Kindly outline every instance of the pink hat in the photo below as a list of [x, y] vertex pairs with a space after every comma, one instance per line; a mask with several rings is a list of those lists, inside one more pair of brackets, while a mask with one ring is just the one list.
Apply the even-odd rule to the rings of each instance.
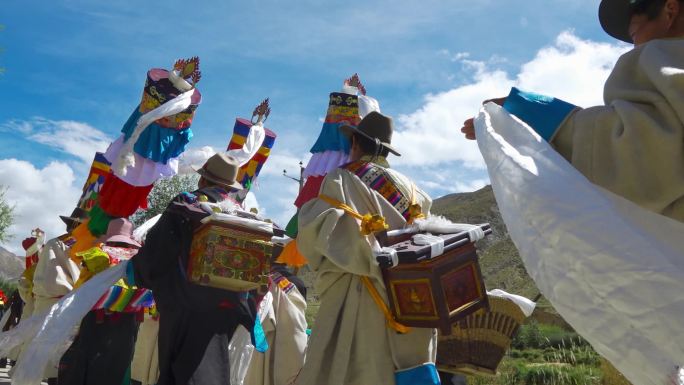
[[110, 221], [108, 227], [107, 232], [101, 239], [100, 237], [100, 242], [104, 243], [113, 242], [119, 242], [128, 244], [139, 248], [141, 245], [136, 241], [132, 237], [133, 228], [133, 224], [128, 220], [124, 218], [117, 218]]

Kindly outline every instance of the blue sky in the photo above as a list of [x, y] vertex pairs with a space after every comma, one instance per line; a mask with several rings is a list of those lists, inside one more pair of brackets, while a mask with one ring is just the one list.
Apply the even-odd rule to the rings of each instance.
[[[147, 69], [155, 67], [169, 68], [177, 58], [200, 56], [203, 77], [198, 86], [204, 97], [192, 126], [195, 135], [190, 147], [212, 146], [219, 151], [227, 145], [235, 117], [249, 117], [254, 106], [264, 98], [271, 97], [272, 113], [267, 125], [278, 134], [272, 158], [262, 176], [257, 196], [267, 214], [281, 221], [291, 215], [296, 186], [278, 174], [286, 166], [293, 174], [318, 134], [327, 105], [327, 94], [340, 88], [343, 79], [358, 71], [370, 95], [378, 99], [384, 112], [396, 117], [400, 143], [408, 153], [396, 166], [417, 180], [434, 196], [481, 187], [486, 181], [486, 171], [477, 157], [476, 144], [459, 138], [458, 123], [476, 111], [482, 98], [503, 93], [513, 84], [541, 85], [542, 91], [564, 91], [567, 79], [555, 71], [537, 79], [535, 66], [559, 68], [574, 60], [587, 70], [574, 76], [592, 86], [588, 97], [575, 87], [568, 98], [600, 103], [600, 85], [623, 45], [616, 45], [600, 28], [597, 18], [598, 0], [340, 1], [204, 1], [200, 2], [82, 1], [58, 1], [4, 0], [0, 20], [6, 27], [0, 34], [0, 65], [7, 69], [0, 77], [0, 184], [10, 186], [9, 197], [18, 207], [18, 223], [12, 230], [17, 237], [7, 245], [14, 250], [34, 223], [51, 229], [53, 236], [61, 230], [56, 215], [71, 210], [96, 146], [116, 138], [122, 125], [139, 101]], [[548, 49], [554, 61], [545, 62]], [[60, 179], [42, 183], [35, 179]]]

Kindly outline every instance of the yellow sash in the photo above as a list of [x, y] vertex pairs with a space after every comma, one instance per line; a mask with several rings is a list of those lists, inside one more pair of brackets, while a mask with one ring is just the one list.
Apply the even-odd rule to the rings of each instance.
[[[361, 220], [360, 231], [362, 235], [368, 235], [380, 231], [387, 230], [388, 226], [382, 216], [375, 214], [368, 214], [362, 215], [355, 211], [349, 206], [326, 195], [319, 195], [319, 198], [336, 208], [343, 210], [346, 213], [360, 220]], [[410, 328], [397, 322], [393, 317], [388, 307], [384, 302], [376, 288], [367, 276], [360, 276], [361, 280], [369, 292], [372, 298], [385, 317], [389, 327], [398, 332], [404, 334], [409, 332]]]

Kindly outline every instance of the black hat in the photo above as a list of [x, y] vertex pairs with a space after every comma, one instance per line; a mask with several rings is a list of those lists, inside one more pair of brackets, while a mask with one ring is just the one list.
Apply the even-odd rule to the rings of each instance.
[[69, 217], [65, 216], [60, 216], [60, 219], [69, 227], [71, 227], [77, 223], [80, 223], [84, 221], [88, 218], [88, 213], [84, 209], [77, 207], [73, 211]]
[[361, 120], [357, 127], [347, 125], [343, 125], [339, 128], [344, 134], [350, 136], [354, 133], [357, 133], [373, 141], [375, 141], [390, 152], [398, 156], [402, 155], [390, 145], [393, 131], [393, 120], [389, 117], [375, 111], [372, 111]]
[[599, 19], [602, 27], [606, 33], [615, 38], [628, 43], [634, 43], [629, 33], [629, 26], [632, 14], [635, 7], [651, 0], [602, 0], [599, 6]]

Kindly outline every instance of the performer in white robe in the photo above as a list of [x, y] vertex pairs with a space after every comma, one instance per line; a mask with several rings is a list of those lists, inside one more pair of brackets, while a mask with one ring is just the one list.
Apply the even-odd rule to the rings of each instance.
[[[581, 109], [560, 100], [514, 89], [507, 98], [493, 100], [528, 125], [536, 134], [494, 106], [488, 104], [476, 123], [478, 143], [486, 160], [495, 194], [504, 218], [528, 271], [540, 289], [564, 318], [635, 385], [647, 384], [684, 383], [681, 319], [684, 315], [681, 293], [684, 289], [684, 244], [681, 240], [684, 217], [684, 39], [684, 2], [677, 0], [602, 0], [599, 15], [604, 29], [616, 38], [637, 44], [635, 48], [620, 58], [605, 85], [604, 93], [605, 105]], [[462, 129], [468, 138], [475, 139], [474, 121], [468, 120]], [[561, 156], [571, 163], [574, 169], [562, 160]]]
[[262, 322], [262, 326], [269, 346], [268, 350], [263, 353], [257, 351], [253, 352], [247, 373], [243, 385], [291, 385], [303, 366], [308, 339], [305, 313], [307, 305], [304, 296], [291, 280], [297, 277], [285, 277], [279, 272], [272, 272], [271, 277], [273, 281], [270, 290], [273, 299]]
[[[317, 274], [316, 289], [320, 293], [321, 305], [313, 328], [305, 365], [296, 383], [300, 385], [342, 385], [395, 384], [395, 371], [419, 367], [426, 363], [434, 363], [436, 352], [436, 330], [415, 328], [403, 335], [388, 327], [388, 322], [362, 281], [362, 277], [368, 277], [386, 304], [387, 296], [380, 269], [372, 251], [379, 247], [373, 235], [364, 236], [360, 232], [358, 220], [320, 198], [324, 196], [345, 204], [362, 216], [369, 213], [383, 216], [390, 230], [404, 227], [407, 221], [405, 215], [413, 202], [428, 214], [431, 204], [429, 196], [416, 187], [408, 178], [390, 169], [382, 153], [397, 152], [388, 145], [391, 139], [391, 126], [384, 136], [377, 134], [358, 134], [365, 122], [375, 127], [387, 118], [374, 111], [363, 119], [352, 137], [351, 166], [367, 166], [370, 171], [361, 177], [345, 166], [328, 173], [321, 187], [319, 197], [304, 205], [299, 214], [298, 248], [309, 261], [309, 265]], [[400, 211], [378, 192], [370, 188], [361, 178], [383, 175], [388, 183], [384, 186], [400, 193], [404, 205]], [[370, 137], [371, 151], [362, 150], [359, 142], [363, 136]], [[381, 141], [382, 151], [378, 148], [376, 138]]]

